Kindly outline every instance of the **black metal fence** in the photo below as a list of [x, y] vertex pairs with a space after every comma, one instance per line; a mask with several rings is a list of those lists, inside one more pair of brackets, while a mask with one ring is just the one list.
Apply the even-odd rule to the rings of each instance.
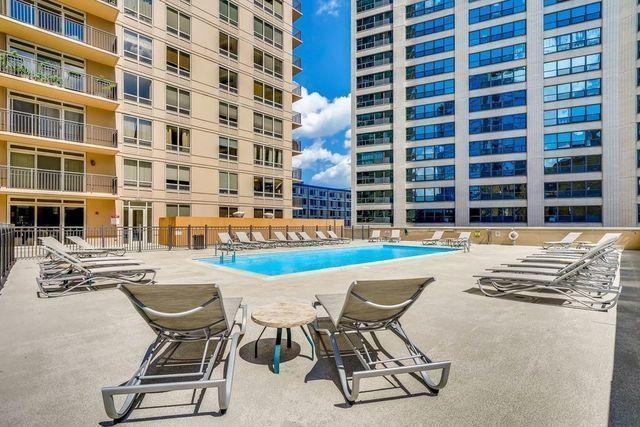
[[53, 237], [72, 248], [81, 249], [67, 237], [76, 236], [81, 237], [93, 246], [103, 248], [118, 248], [123, 247], [129, 252], [138, 252], [158, 250], [197, 249], [214, 249], [220, 241], [219, 233], [227, 233], [232, 237], [237, 232], [260, 232], [265, 239], [275, 239], [278, 231], [286, 236], [289, 231], [300, 232], [305, 230], [312, 238], [316, 238], [315, 231], [323, 231], [328, 238], [327, 231], [333, 231], [337, 236], [357, 240], [369, 237], [369, 228], [364, 226], [352, 227], [334, 226], [286, 226], [282, 227], [270, 226], [259, 227], [255, 226], [228, 226], [222, 227], [204, 226], [168, 227], [152, 226], [142, 227], [102, 226], [100, 227], [13, 227], [11, 234], [14, 258], [37, 258], [45, 255], [45, 251], [40, 242], [40, 237]]
[[14, 231], [14, 226], [10, 224], [0, 224], [0, 289], [3, 287], [12, 268], [15, 262], [14, 240], [15, 236]]

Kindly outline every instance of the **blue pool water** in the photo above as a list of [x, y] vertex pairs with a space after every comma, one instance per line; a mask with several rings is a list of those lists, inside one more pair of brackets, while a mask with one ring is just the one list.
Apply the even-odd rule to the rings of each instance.
[[203, 258], [202, 261], [215, 265], [220, 265], [259, 274], [271, 276], [295, 273], [381, 261], [402, 258], [421, 256], [453, 251], [457, 249], [437, 247], [424, 247], [389, 245], [378, 245], [365, 247], [326, 249], [243, 255], [236, 256], [236, 261], [232, 261], [230, 256], [225, 256], [222, 264], [219, 258]]

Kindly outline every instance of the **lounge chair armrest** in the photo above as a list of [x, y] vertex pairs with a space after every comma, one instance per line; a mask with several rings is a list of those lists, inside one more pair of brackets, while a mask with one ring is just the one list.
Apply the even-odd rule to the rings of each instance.
[[392, 305], [383, 305], [371, 302], [372, 301], [365, 300], [361, 300], [361, 302], [367, 305], [378, 309], [385, 310], [393, 310], [402, 308], [412, 303], [413, 302], [412, 300], [408, 300], [398, 304]]
[[194, 314], [204, 309], [206, 307], [203, 305], [183, 312], [179, 312], [173, 313], [163, 312], [149, 308], [150, 307], [141, 306], [140, 308], [145, 312], [156, 316], [173, 318], [182, 317]]
[[246, 328], [248, 315], [248, 307], [246, 304], [242, 304], [241, 303], [240, 308], [242, 311], [242, 316], [240, 324], [236, 321], [237, 322], [233, 322], [240, 327], [240, 334], [242, 335], [246, 332]]

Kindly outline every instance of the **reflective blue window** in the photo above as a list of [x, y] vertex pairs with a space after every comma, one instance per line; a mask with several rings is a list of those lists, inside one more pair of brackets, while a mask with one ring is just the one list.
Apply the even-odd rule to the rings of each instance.
[[470, 208], [469, 213], [470, 223], [527, 223], [527, 207], [493, 207], [491, 208]]
[[455, 209], [407, 209], [406, 214], [407, 222], [410, 223], [455, 223]]
[[521, 43], [519, 44], [501, 47], [479, 52], [469, 54], [469, 68], [474, 68], [494, 64], [522, 59], [526, 58], [526, 43]]
[[601, 120], [601, 104], [593, 104], [591, 105], [577, 106], [544, 111], [544, 126], [549, 126], [560, 125], [593, 121], [597, 121]]
[[368, 49], [385, 45], [393, 42], [393, 33], [390, 31], [388, 31], [363, 37], [356, 40], [356, 48], [358, 51], [361, 50]]
[[357, 165], [365, 165], [384, 164], [388, 164], [393, 162], [393, 150], [386, 150], [384, 151], [375, 151], [371, 152], [357, 153]]
[[455, 15], [449, 15], [422, 22], [407, 26], [406, 31], [406, 39], [409, 39], [422, 36], [436, 33], [455, 28]]
[[520, 21], [511, 22], [481, 29], [469, 32], [469, 46], [473, 46], [500, 40], [526, 35], [526, 20], [518, 20]]
[[589, 55], [581, 56], [546, 62], [544, 64], [544, 78], [549, 78], [566, 75], [576, 74], [590, 71], [601, 70], [601, 52]]
[[517, 114], [469, 120], [469, 133], [473, 134], [522, 129], [526, 129], [527, 125], [527, 117], [526, 113]]
[[438, 202], [449, 201], [455, 201], [455, 187], [431, 187], [429, 188], [415, 188], [406, 190], [406, 201], [412, 203]]
[[407, 141], [425, 140], [449, 137], [455, 136], [455, 122], [447, 122], [449, 123], [433, 124], [428, 125], [406, 128], [406, 135]]
[[381, 131], [357, 134], [356, 137], [357, 146], [362, 146], [382, 144], [389, 144], [393, 142], [393, 133], [391, 130]]
[[407, 168], [407, 182], [422, 182], [426, 181], [449, 180], [455, 179], [455, 165], [448, 165], [444, 166], [433, 166], [429, 167]]
[[455, 36], [450, 36], [444, 38], [432, 40], [406, 47], [406, 58], [409, 59], [417, 58], [431, 55], [454, 50], [455, 48]]
[[438, 11], [447, 9], [455, 6], [455, 0], [425, 0], [423, 1], [406, 6], [406, 17], [409, 18], [416, 17], [433, 13]]
[[602, 206], [545, 206], [545, 223], [574, 223], [578, 222], [583, 223], [602, 223]]
[[473, 141], [469, 142], [469, 156], [495, 155], [500, 154], [507, 154], [521, 152], [526, 152], [526, 137], [519, 137], [487, 140]]
[[418, 161], [442, 159], [455, 158], [455, 144], [444, 144], [442, 145], [420, 147], [415, 147], [406, 149], [406, 161]]
[[416, 120], [451, 115], [455, 114], [455, 101], [444, 101], [435, 103], [410, 107], [406, 107], [406, 120]]
[[357, 65], [357, 69], [364, 69], [378, 66], [393, 63], [393, 54], [391, 50], [387, 52], [383, 52], [356, 58]]
[[406, 67], [406, 78], [407, 80], [431, 76], [455, 71], [455, 62], [454, 58], [447, 58]]
[[584, 156], [564, 157], [544, 158], [544, 171], [545, 175], [573, 173], [597, 172], [601, 171], [601, 155], [588, 155]]
[[601, 28], [592, 28], [594, 29], [583, 30], [544, 39], [544, 54], [548, 54], [558, 52], [586, 47], [601, 44]]
[[515, 176], [526, 175], [527, 171], [526, 160], [519, 160], [515, 161], [492, 162], [482, 163], [475, 163], [469, 164], [469, 178], [473, 179], [480, 178]]
[[526, 81], [526, 66], [497, 71], [479, 74], [469, 76], [469, 90], [475, 90], [484, 88], [500, 86], [524, 82]]
[[357, 120], [357, 126], [369, 126], [381, 124], [387, 124], [393, 122], [393, 111], [381, 111], [379, 112], [367, 113], [358, 115], [356, 116]]
[[544, 187], [545, 191], [544, 196], [546, 198], [574, 198], [597, 197], [602, 197], [602, 181], [598, 180], [590, 180], [588, 181], [578, 181], [556, 182], [545, 182]]
[[586, 5], [584, 5], [547, 14], [544, 15], [544, 30], [548, 30], [571, 25], [601, 18], [601, 2], [596, 2]]
[[477, 185], [469, 187], [469, 200], [519, 200], [527, 198], [527, 184], [523, 183], [521, 184], [507, 184], [485, 185]]
[[591, 130], [581, 130], [569, 132], [553, 133], [544, 135], [544, 150], [548, 151], [553, 150], [575, 148], [598, 146], [601, 146], [602, 140], [602, 131], [599, 129], [595, 129]]
[[392, 4], [392, 0], [357, 0], [356, 5], [356, 12], [360, 12], [384, 6], [385, 5]]
[[419, 99], [442, 95], [455, 93], [455, 80], [453, 79], [446, 80], [423, 84], [406, 88], [406, 99], [410, 100], [415, 99]]
[[514, 14], [526, 11], [526, 0], [507, 0], [472, 9], [469, 10], [469, 24], [472, 24]]
[[383, 91], [381, 92], [376, 92], [368, 94], [362, 95], [358, 95], [356, 98], [356, 107], [359, 108], [388, 104], [392, 102], [393, 96], [393, 91]]
[[357, 77], [357, 89], [372, 87], [382, 85], [389, 84], [393, 82], [393, 71], [384, 71], [376, 73], [360, 76]]
[[526, 90], [518, 90], [520, 91], [515, 91], [469, 98], [469, 112], [485, 111], [488, 110], [513, 107], [526, 105], [527, 101], [526, 96]]
[[356, 24], [356, 31], [362, 31], [382, 26], [393, 22], [393, 13], [390, 11], [385, 12], [363, 18], [357, 19]]
[[601, 79], [599, 78], [573, 82], [554, 85], [544, 87], [544, 102], [551, 102], [555, 101], [580, 98], [592, 96], [597, 96], [601, 94]]

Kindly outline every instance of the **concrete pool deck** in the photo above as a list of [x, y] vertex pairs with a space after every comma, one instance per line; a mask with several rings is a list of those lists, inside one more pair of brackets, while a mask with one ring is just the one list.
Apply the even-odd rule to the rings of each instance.
[[[605, 313], [561, 307], [553, 295], [504, 299], [487, 298], [479, 293], [472, 276], [485, 268], [529, 254], [537, 248], [484, 245], [474, 245], [470, 253], [457, 252], [376, 264], [353, 266], [266, 279], [214, 267], [194, 259], [213, 255], [211, 251], [148, 252], [127, 254], [161, 267], [157, 279], [160, 283], [219, 282], [225, 297], [242, 296], [250, 308], [280, 299], [293, 298], [312, 301], [316, 293], [341, 293], [355, 279], [434, 276], [436, 280], [404, 317], [403, 327], [418, 346], [434, 359], [453, 361], [448, 385], [436, 398], [409, 375], [362, 382], [361, 402], [348, 408], [339, 388], [332, 358], [309, 359], [310, 349], [301, 331], [293, 331], [294, 346], [284, 353], [279, 376], [268, 370], [274, 334], [267, 331], [260, 341], [260, 358], [253, 359], [253, 343], [262, 329], [249, 320], [246, 334], [240, 342], [230, 407], [226, 415], [219, 417], [215, 390], [208, 391], [200, 402], [188, 391], [147, 395], [126, 421], [152, 425], [210, 425], [218, 422], [233, 425], [427, 425], [605, 425], [609, 423], [638, 424], [638, 354], [637, 325], [640, 252], [626, 251], [623, 257], [623, 298], [618, 308]], [[120, 384], [134, 372], [154, 335], [121, 292], [110, 289], [53, 299], [36, 299], [35, 275], [38, 267], [34, 261], [18, 261], [0, 295], [0, 416], [4, 425], [82, 425], [111, 424], [102, 407], [100, 387]], [[397, 348], [394, 338], [380, 333], [380, 341], [392, 351]], [[623, 299], [630, 289], [630, 301]]]

